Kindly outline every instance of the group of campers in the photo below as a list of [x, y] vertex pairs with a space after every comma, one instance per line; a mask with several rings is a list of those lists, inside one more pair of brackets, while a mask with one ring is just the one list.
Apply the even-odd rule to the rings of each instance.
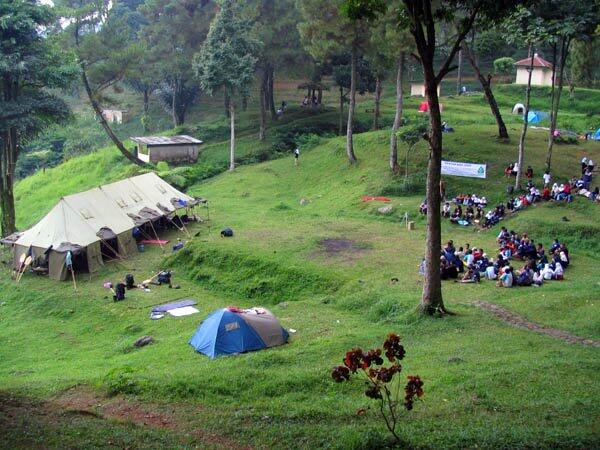
[[[575, 194], [579, 194], [595, 202], [600, 203], [600, 189], [596, 186], [592, 191], [592, 182], [594, 163], [591, 159], [584, 157], [581, 162], [581, 176], [575, 176], [563, 184], [553, 183], [551, 173], [546, 170], [542, 176], [543, 185], [541, 189], [535, 185], [533, 179], [534, 175], [533, 168], [529, 165], [525, 172], [527, 180], [526, 188], [523, 193], [510, 197], [506, 203], [499, 203], [494, 207], [485, 212], [487, 201], [486, 197], [473, 194], [460, 194], [450, 201], [443, 202], [441, 213], [442, 217], [457, 225], [465, 226], [476, 224], [485, 229], [490, 228], [498, 223], [505, 217], [507, 213], [519, 211], [537, 202], [546, 201], [561, 201], [572, 202]], [[507, 177], [514, 176], [519, 169], [518, 162], [507, 166], [504, 172]], [[421, 214], [426, 215], [428, 207], [426, 199], [420, 205], [419, 209]]]
[[[566, 245], [555, 239], [547, 253], [542, 243], [536, 243], [526, 233], [520, 234], [502, 227], [497, 239], [498, 247], [497, 256], [495, 260], [487, 255], [482, 248], [472, 248], [467, 244], [456, 249], [452, 240], [448, 241], [442, 252], [440, 260], [440, 275], [443, 280], [453, 279], [457, 282], [466, 283], [478, 283], [483, 278], [489, 280], [496, 280], [499, 287], [527, 286], [541, 286], [545, 281], [554, 280], [562, 280], [566, 269], [570, 263], [569, 251]], [[523, 265], [518, 270], [514, 270], [510, 261]], [[424, 273], [424, 260], [420, 272]]]

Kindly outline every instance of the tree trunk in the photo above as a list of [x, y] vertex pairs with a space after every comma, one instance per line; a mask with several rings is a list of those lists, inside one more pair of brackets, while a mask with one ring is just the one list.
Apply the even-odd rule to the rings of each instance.
[[379, 130], [380, 106], [382, 91], [382, 87], [381, 78], [378, 74], [376, 77], [375, 96], [374, 100], [375, 104], [374, 113], [373, 130]]
[[172, 89], [171, 110], [173, 125], [175, 128], [178, 124], [178, 122], [176, 112], [176, 108], [177, 88], [178, 84], [177, 82], [173, 82]]
[[323, 90], [319, 88], [318, 91], [317, 100], [317, 104], [319, 105], [323, 104], [322, 103]]
[[405, 55], [403, 51], [398, 59], [397, 66], [396, 93], [396, 102], [395, 115], [390, 140], [390, 157], [389, 161], [390, 167], [393, 173], [397, 173], [399, 169], [398, 158], [397, 132], [400, 126], [403, 110], [403, 81], [404, 73]]
[[353, 46], [351, 53], [351, 79], [350, 94], [348, 116], [346, 135], [347, 136], [346, 151], [350, 164], [356, 163], [357, 159], [354, 152], [353, 143], [353, 122], [355, 106], [356, 88], [356, 78], [357, 52], [355, 47]]
[[521, 175], [523, 171], [525, 144], [525, 140], [528, 127], [528, 116], [530, 104], [531, 92], [531, 81], [535, 54], [532, 50], [531, 44], [529, 49], [530, 59], [530, 64], [528, 70], [528, 82], [526, 90], [526, 99], [524, 117], [524, 122], [519, 142], [518, 155], [518, 169], [515, 182], [515, 189], [520, 189], [521, 185]]
[[266, 83], [263, 75], [261, 83], [259, 96], [260, 104], [260, 121], [259, 136], [259, 140], [262, 141], [265, 139], [266, 131], [267, 112], [266, 109], [266, 91], [265, 87]]
[[482, 73], [471, 50], [465, 41], [463, 44], [467, 59], [475, 72], [480, 83], [484, 91], [484, 94], [497, 123], [498, 129], [498, 136], [502, 139], [509, 139], [509, 135], [491, 88], [491, 74], [486, 78]]
[[458, 51], [457, 78], [456, 94], [457, 96], [461, 95], [462, 77], [463, 54], [462, 48]]
[[546, 164], [546, 170], [550, 171], [551, 165], [552, 153], [554, 141], [554, 132], [557, 126], [557, 119], [563, 86], [564, 70], [566, 64], [566, 60], [569, 52], [570, 40], [567, 38], [563, 38], [561, 47], [560, 64], [560, 71], [558, 83], [558, 89], [554, 98], [551, 110], [551, 121]]
[[268, 74], [268, 78], [267, 101], [268, 107], [270, 111], [272, 119], [276, 119], [277, 117], [274, 98], [274, 69], [271, 65], [267, 65]]
[[143, 109], [144, 115], [147, 115], [149, 110], [149, 94], [150, 96], [149, 90], [148, 88], [144, 88], [143, 93]]
[[[553, 136], [554, 128], [553, 130], [554, 116], [554, 108], [556, 92], [556, 71], [558, 63], [557, 60], [557, 56], [558, 46], [555, 41], [552, 46], [552, 63], [551, 86], [551, 93], [550, 98], [551, 102], [550, 113], [550, 126], [548, 140], [548, 149], [550, 148], [553, 142]], [[546, 170], [549, 170], [548, 166]]]
[[1, 213], [0, 226], [3, 238], [16, 231], [15, 210], [13, 187], [14, 187], [14, 172], [18, 155], [18, 142], [16, 127], [12, 127], [2, 133], [3, 144], [0, 157], [0, 207]]
[[234, 102], [230, 100], [230, 165], [229, 170], [232, 171], [235, 169], [235, 109]]
[[339, 136], [343, 135], [344, 112], [344, 98], [343, 87], [340, 86], [340, 104], [339, 123], [339, 127], [338, 134]]
[[137, 165], [143, 167], [147, 165], [127, 150], [121, 141], [114, 133], [102, 114], [102, 110], [93, 95], [86, 73], [85, 67], [82, 63], [81, 67], [82, 69], [82, 78], [84, 86], [92, 107], [101, 125], [118, 150], [130, 161]]
[[425, 88], [429, 110], [430, 133], [429, 138], [430, 155], [428, 165], [428, 171], [426, 191], [427, 207], [426, 256], [427, 266], [422, 295], [421, 308], [424, 313], [431, 314], [439, 310], [444, 311], [439, 264], [441, 253], [441, 222], [440, 205], [441, 201], [440, 192], [442, 149], [442, 124], [437, 91], [438, 86], [433, 70], [433, 61], [427, 62], [423, 61]]
[[225, 114], [227, 118], [230, 118], [230, 101], [229, 94], [226, 92], [224, 92], [224, 104]]

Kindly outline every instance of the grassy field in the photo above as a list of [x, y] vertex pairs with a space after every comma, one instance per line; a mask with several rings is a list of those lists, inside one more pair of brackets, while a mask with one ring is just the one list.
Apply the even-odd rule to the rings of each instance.
[[[188, 192], [210, 199], [210, 221], [195, 225], [191, 233], [199, 233], [182, 251], [167, 257], [156, 247], [120, 264], [110, 264], [91, 278], [80, 274], [76, 294], [71, 285], [26, 275], [18, 286], [5, 275], [0, 282], [0, 348], [2, 391], [0, 398], [0, 447], [9, 448], [193, 448], [379, 448], [385, 444], [385, 431], [360, 383], [336, 385], [328, 374], [350, 347], [379, 345], [391, 330], [402, 335], [407, 351], [405, 374], [418, 373], [425, 381], [425, 400], [402, 419], [400, 432], [409, 448], [594, 448], [600, 438], [598, 348], [573, 345], [508, 325], [472, 305], [476, 299], [496, 303], [539, 324], [555, 327], [589, 339], [600, 339], [597, 273], [600, 227], [598, 206], [582, 198], [569, 205], [544, 204], [530, 208], [505, 222], [512, 230], [525, 231], [548, 246], [554, 236], [566, 240], [574, 258], [564, 280], [535, 288], [498, 289], [490, 281], [475, 285], [444, 284], [445, 303], [457, 315], [441, 319], [423, 318], [417, 312], [422, 280], [416, 271], [424, 250], [425, 220], [417, 214], [422, 192], [402, 196], [402, 179], [391, 176], [387, 168], [388, 131], [362, 133], [356, 137], [357, 166], [346, 164], [343, 138], [320, 137], [306, 142], [297, 168], [289, 155], [258, 164], [248, 164], [191, 186]], [[447, 117], [457, 131], [444, 137], [445, 159], [488, 163], [488, 180], [447, 179], [449, 193], [472, 191], [496, 200], [503, 199], [507, 182], [502, 176], [503, 166], [515, 160], [519, 122], [509, 116], [510, 144], [495, 140], [493, 123], [480, 98], [447, 99]], [[281, 320], [283, 327], [297, 329], [286, 346], [212, 361], [194, 352], [186, 343], [206, 313], [228, 305], [269, 307]], [[22, 180], [17, 187], [19, 225], [27, 226], [43, 216], [60, 196], [133, 174], [135, 170], [121, 165], [117, 152], [108, 148]], [[113, 303], [101, 283], [132, 273], [139, 280], [162, 268], [173, 267], [180, 290], [157, 287], [150, 292], [132, 291], [125, 302]], [[240, 140], [240, 152], [255, 156], [261, 145], [273, 145], [277, 129], [292, 124], [337, 123], [335, 110], [313, 118], [295, 110], [273, 129], [267, 144], [256, 143], [250, 117]], [[600, 144], [557, 145], [553, 177], [564, 180], [577, 173], [582, 154], [600, 161]], [[486, 232], [444, 224], [442, 237], [495, 252], [496, 229]], [[185, 296], [196, 299], [201, 314], [150, 321], [151, 306]], [[539, 180], [545, 153], [546, 133], [535, 131], [529, 133], [526, 164], [532, 164]], [[198, 166], [226, 161], [227, 143], [217, 141], [206, 146]], [[428, 152], [421, 143], [410, 157], [410, 173], [416, 181], [422, 176]], [[380, 204], [361, 202], [360, 196], [383, 194], [392, 197], [393, 214], [383, 217], [376, 212]], [[140, 336], [152, 335], [157, 343], [134, 351], [131, 344]], [[586, 119], [585, 105], [563, 114], [583, 123]], [[235, 229], [234, 239], [220, 239], [219, 230], [226, 225]], [[515, 100], [509, 88], [501, 101], [504, 109]], [[413, 232], [403, 226], [404, 213], [417, 224]], [[393, 102], [386, 97], [383, 112], [389, 116]], [[411, 118], [418, 99], [408, 101]], [[369, 406], [367, 414], [357, 415], [358, 409]]]

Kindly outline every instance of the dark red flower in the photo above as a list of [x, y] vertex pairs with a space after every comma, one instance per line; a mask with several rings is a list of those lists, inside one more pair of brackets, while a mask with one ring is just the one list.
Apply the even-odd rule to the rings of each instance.
[[339, 383], [340, 382], [348, 381], [350, 378], [350, 372], [348, 368], [343, 366], [336, 366], [332, 371], [331, 375], [334, 380]]
[[344, 364], [351, 372], [355, 373], [361, 366], [362, 368], [363, 353], [362, 349], [356, 348], [346, 353], [344, 360]]
[[362, 369], [366, 369], [371, 366], [371, 364], [379, 365], [383, 364], [383, 360], [380, 355], [381, 355], [381, 349], [374, 349], [362, 355], [363, 360]]
[[397, 359], [403, 359], [405, 355], [404, 347], [400, 343], [400, 338], [396, 333], [391, 333], [386, 340], [383, 345], [387, 359], [391, 362], [393, 362]]
[[408, 379], [407, 383], [405, 387], [405, 398], [404, 405], [407, 410], [411, 410], [413, 408], [413, 404], [416, 399], [422, 397], [424, 393], [422, 388], [424, 383], [419, 376], [408, 376], [407, 379]]
[[381, 393], [378, 387], [376, 386], [371, 386], [365, 391], [365, 395], [370, 398], [375, 399], [381, 399], [382, 397]]

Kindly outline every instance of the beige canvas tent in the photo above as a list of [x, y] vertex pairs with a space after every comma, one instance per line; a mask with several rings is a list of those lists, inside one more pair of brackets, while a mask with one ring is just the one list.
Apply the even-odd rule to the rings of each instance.
[[133, 228], [164, 217], [169, 218], [179, 210], [196, 204], [196, 200], [172, 187], [154, 173], [148, 173], [76, 194], [63, 197], [44, 218], [31, 228], [23, 232], [12, 243], [14, 251], [13, 266], [18, 268], [22, 254], [31, 254], [34, 259], [47, 255], [49, 277], [62, 281], [68, 276], [64, 262], [67, 251], [72, 251], [74, 264], [81, 270], [93, 272], [105, 263], [103, 257], [107, 252], [117, 257], [126, 257], [137, 252], [137, 247], [132, 234]]

